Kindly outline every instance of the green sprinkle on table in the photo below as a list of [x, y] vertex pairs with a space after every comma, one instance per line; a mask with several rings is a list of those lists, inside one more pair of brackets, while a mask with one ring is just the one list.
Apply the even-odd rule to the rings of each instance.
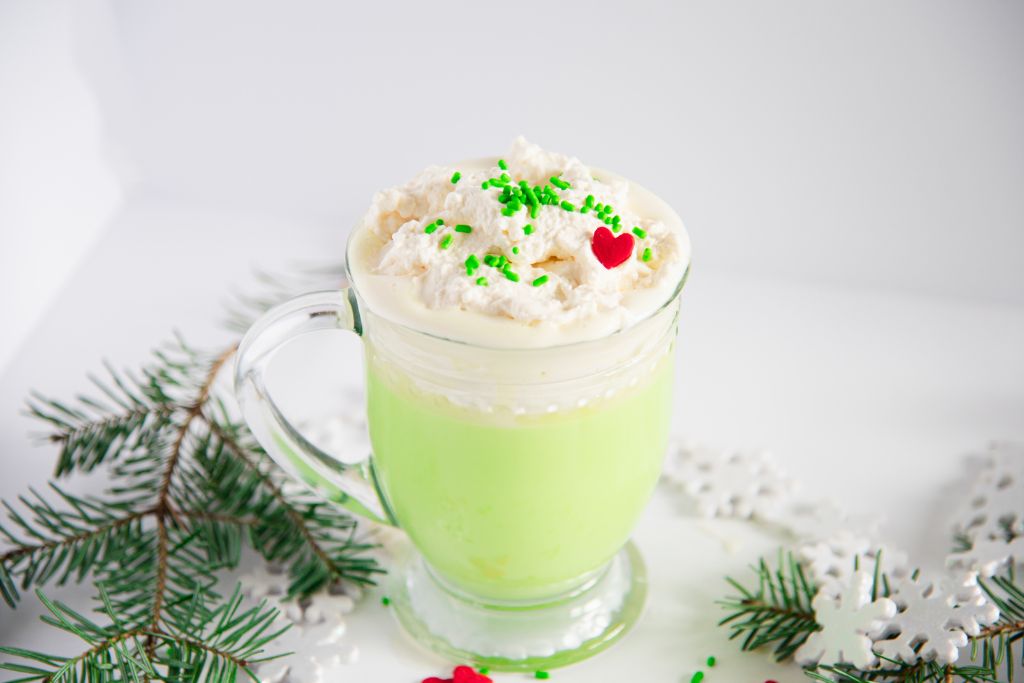
[[637, 226], [632, 227], [632, 233], [638, 237], [642, 239], [647, 236], [647, 232]]
[[454, 184], [458, 183], [461, 178], [461, 174], [459, 171], [455, 171], [451, 177], [450, 181], [453, 185]]
[[479, 286], [488, 286], [488, 281], [486, 277], [477, 277], [476, 284]]
[[645, 248], [642, 253], [641, 258], [642, 262], [647, 262], [651, 260], [652, 254], [652, 250], [649, 248]]
[[535, 287], [539, 287], [549, 281], [549, 275], [545, 274], [533, 280], [531, 284]]
[[508, 168], [506, 161], [503, 159], [499, 159], [498, 162], [498, 167], [502, 170], [507, 170]]
[[694, 673], [691, 679], [691, 683], [701, 683], [704, 677], [703, 671], [698, 671]]
[[535, 672], [534, 677], [537, 679], [549, 679], [550, 673], [546, 671], [539, 670]]
[[381, 599], [381, 604], [386, 607], [390, 605], [391, 601], [389, 597], [385, 596], [384, 595]]
[[472, 233], [472, 227], [466, 224], [457, 224], [454, 229], [456, 232], [463, 233]]
[[708, 667], [712, 667], [713, 668], [716, 664], [716, 658], [713, 656], [709, 656], [706, 661]]
[[452, 234], [446, 234], [441, 240], [439, 244], [440, 249], [444, 250], [448, 248], [451, 244], [453, 240]]

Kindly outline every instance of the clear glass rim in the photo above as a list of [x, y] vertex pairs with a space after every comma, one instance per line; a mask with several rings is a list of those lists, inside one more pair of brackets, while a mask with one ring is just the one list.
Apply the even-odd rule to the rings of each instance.
[[[646, 322], [655, 318], [674, 304], [679, 297], [688, 279], [692, 263], [692, 258], [687, 261], [686, 267], [674, 287], [671, 294], [658, 306], [648, 314], [608, 334], [598, 337], [559, 344], [552, 344], [543, 346], [519, 347], [491, 346], [448, 337], [432, 333], [395, 320], [369, 308], [370, 312], [386, 320], [391, 324], [408, 332], [442, 342], [495, 352], [518, 352], [568, 350], [623, 336]], [[359, 303], [364, 305], [365, 301], [360, 293], [358, 285], [351, 268], [351, 254], [355, 238], [361, 228], [357, 226], [351, 232], [347, 240], [345, 264], [345, 272], [349, 288], [355, 292]]]

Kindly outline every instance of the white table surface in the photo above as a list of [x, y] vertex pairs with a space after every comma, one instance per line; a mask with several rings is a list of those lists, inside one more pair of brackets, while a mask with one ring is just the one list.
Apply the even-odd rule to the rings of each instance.
[[[965, 456], [994, 438], [1024, 438], [1024, 308], [873, 290], [830, 288], [704, 272], [698, 259], [683, 299], [676, 432], [721, 447], [769, 447], [808, 490], [854, 511], [885, 515], [885, 536], [927, 567], [939, 563], [949, 544], [947, 511], [967, 468]], [[285, 267], [294, 259], [340, 254], [343, 237], [334, 225], [279, 217], [227, 213], [136, 197], [121, 213], [0, 378], [0, 494], [5, 500], [42, 483], [53, 465], [53, 449], [35, 444], [28, 434], [34, 425], [19, 410], [30, 388], [61, 398], [86, 388], [85, 372], [97, 370], [102, 358], [130, 367], [173, 330], [180, 330], [195, 344], [214, 347], [230, 339], [219, 325], [223, 302], [231, 286], [245, 287], [251, 266]], [[721, 579], [777, 545], [777, 539], [744, 523], [703, 521], [686, 517], [663, 491], [656, 498], [635, 535], [651, 571], [651, 599], [640, 625], [617, 647], [589, 662], [552, 673], [556, 681], [613, 681], [640, 667], [647, 682], [686, 680], [709, 653], [721, 661], [706, 681], [804, 681], [798, 669], [770, 664], [766, 655], [740, 655], [713, 624], [721, 614], [712, 603], [727, 592]], [[407, 643], [384, 608], [371, 597], [350, 618], [348, 640], [361, 650], [348, 680], [413, 681], [442, 672], [443, 666]], [[72, 652], [75, 644], [37, 623], [38, 605], [30, 598], [14, 613], [0, 609], [0, 643]], [[56, 592], [73, 603], [92, 593], [89, 587], [73, 587]], [[98, 481], [71, 480], [72, 490], [98, 490]]]

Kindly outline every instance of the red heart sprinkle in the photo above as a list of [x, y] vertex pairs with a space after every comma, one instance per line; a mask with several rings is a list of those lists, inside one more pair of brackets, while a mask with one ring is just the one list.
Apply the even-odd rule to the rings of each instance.
[[465, 665], [456, 667], [453, 671], [453, 683], [492, 683], [490, 678], [477, 672], [471, 667]]
[[606, 226], [600, 226], [594, 233], [592, 240], [592, 250], [595, 256], [606, 269], [611, 269], [625, 262], [632, 255], [634, 244], [633, 234], [625, 233], [615, 236]]

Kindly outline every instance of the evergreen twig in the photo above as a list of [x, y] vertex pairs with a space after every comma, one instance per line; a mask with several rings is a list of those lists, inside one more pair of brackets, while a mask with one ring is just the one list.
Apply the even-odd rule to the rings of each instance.
[[[238, 589], [226, 599], [215, 592], [217, 570], [236, 565], [245, 541], [268, 560], [288, 564], [291, 577], [290, 596], [305, 596], [339, 580], [368, 583], [379, 569], [365, 553], [371, 546], [358, 540], [354, 519], [305, 495], [285, 492], [285, 478], [213, 393], [214, 382], [234, 351], [233, 346], [211, 358], [200, 354], [180, 340], [156, 352], [156, 361], [135, 378], [112, 371], [110, 383], [96, 381], [103, 398], [80, 397], [74, 405], [33, 395], [28, 411], [52, 428], [48, 441], [60, 447], [55, 476], [91, 471], [107, 463], [112, 483], [104, 497], [73, 496], [51, 482], [57, 504], [36, 493], [19, 498], [20, 506], [3, 503], [9, 522], [0, 526], [0, 595], [14, 608], [22, 591], [33, 588], [46, 609], [45, 623], [79, 637], [87, 646], [78, 656], [66, 657], [18, 648], [0, 648], [11, 660], [0, 664], [0, 668], [20, 674], [19, 681], [51, 681], [59, 683], [133, 681], [230, 681], [266, 657], [262, 651], [281, 631], [271, 628], [276, 612], [264, 604], [246, 609]], [[99, 611], [110, 623], [101, 625], [37, 590], [49, 581], [82, 581], [90, 576], [98, 586]]]

